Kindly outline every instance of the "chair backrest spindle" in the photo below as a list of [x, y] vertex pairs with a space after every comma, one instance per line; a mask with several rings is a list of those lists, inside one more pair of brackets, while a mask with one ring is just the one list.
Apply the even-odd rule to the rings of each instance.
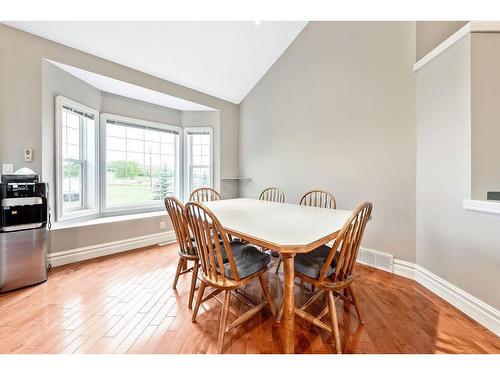
[[194, 250], [190, 232], [185, 214], [185, 210], [184, 206], [177, 198], [173, 197], [167, 197], [164, 201], [165, 207], [170, 218], [179, 244], [179, 250], [182, 254], [189, 255], [196, 255]]
[[336, 238], [333, 246], [327, 258], [319, 275], [320, 282], [326, 277], [328, 270], [337, 252], [339, 253], [336, 263], [334, 273], [330, 276], [332, 282], [341, 282], [347, 279], [351, 278], [353, 269], [358, 253], [363, 234], [367, 223], [371, 216], [372, 205], [369, 201], [361, 204], [355, 209], [342, 228], [339, 234]]
[[325, 191], [319, 190], [313, 190], [304, 194], [299, 201], [299, 205], [318, 207], [336, 209], [336, 201], [334, 197], [331, 193]]
[[192, 201], [187, 203], [185, 209], [187, 220], [195, 238], [201, 265], [205, 277], [214, 283], [223, 284], [227, 282], [223, 258], [223, 252], [220, 241], [221, 239], [229, 265], [231, 269], [232, 280], [237, 282], [240, 280], [232, 252], [228, 235], [223, 229], [220, 223], [213, 213], [205, 206], [201, 203]]
[[280, 189], [275, 187], [271, 187], [267, 188], [263, 191], [262, 192], [259, 197], [259, 200], [270, 201], [274, 202], [283, 203], [285, 202], [285, 196], [284, 192]]
[[215, 190], [209, 187], [202, 187], [197, 189], [193, 190], [189, 198], [190, 201], [203, 202], [220, 200], [220, 194]]

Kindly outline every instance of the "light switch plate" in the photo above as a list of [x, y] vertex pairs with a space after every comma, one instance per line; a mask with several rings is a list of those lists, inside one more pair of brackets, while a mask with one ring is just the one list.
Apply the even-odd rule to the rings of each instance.
[[2, 163], [2, 174], [12, 174], [13, 172], [13, 164], [8, 164], [4, 163], [3, 165]]
[[27, 148], [25, 149], [24, 150], [24, 160], [27, 162], [32, 162], [33, 152], [31, 148]]

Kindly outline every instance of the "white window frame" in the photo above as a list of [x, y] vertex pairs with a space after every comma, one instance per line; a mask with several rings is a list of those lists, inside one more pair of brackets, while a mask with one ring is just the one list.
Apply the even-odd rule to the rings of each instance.
[[178, 140], [176, 146], [176, 174], [175, 178], [176, 190], [180, 197], [183, 193], [181, 163], [183, 152], [183, 134], [182, 127], [139, 119], [118, 115], [106, 113], [100, 114], [100, 142], [99, 146], [100, 152], [99, 167], [101, 179], [99, 192], [101, 212], [102, 216], [108, 216], [123, 215], [135, 213], [155, 211], [165, 208], [163, 200], [134, 204], [114, 206], [106, 207], [106, 158], [106, 126], [108, 120], [121, 122], [161, 130], [168, 130], [178, 132]]
[[[97, 165], [99, 158], [99, 115], [98, 111], [63, 96], [59, 95], [55, 99], [55, 126], [56, 140], [55, 144], [56, 148], [56, 187], [55, 191], [56, 195], [56, 221], [64, 221], [84, 217], [97, 215], [99, 212], [99, 169]], [[82, 156], [82, 185], [81, 189], [83, 208], [64, 212], [63, 207], [63, 175], [62, 142], [62, 121], [63, 105], [82, 112], [92, 114], [94, 118], [95, 127], [94, 132], [95, 152], [94, 159], [96, 163], [92, 176], [86, 164], [87, 155]], [[94, 185], [95, 198], [94, 207], [90, 208], [85, 208], [88, 203], [87, 180], [94, 178]], [[81, 146], [87, 153], [86, 146], [87, 139], [82, 139]], [[87, 137], [80, 134], [81, 138]]]
[[210, 182], [209, 187], [214, 188], [214, 143], [213, 128], [205, 126], [203, 127], [184, 127], [184, 166], [183, 170], [184, 174], [184, 185], [185, 189], [184, 194], [185, 200], [189, 200], [189, 196], [192, 191], [192, 168], [197, 166], [193, 166], [191, 162], [191, 146], [189, 143], [190, 136], [189, 138], [190, 133], [206, 134], [208, 132], [210, 139], [210, 173], [209, 171]]

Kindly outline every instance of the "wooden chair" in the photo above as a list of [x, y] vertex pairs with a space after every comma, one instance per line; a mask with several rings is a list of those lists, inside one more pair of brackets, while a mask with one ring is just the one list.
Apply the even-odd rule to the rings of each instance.
[[[195, 236], [202, 271], [201, 276], [202, 280], [191, 320], [195, 323], [200, 304], [211, 298], [224, 291], [225, 296], [223, 300], [220, 316], [217, 349], [220, 354], [222, 350], [225, 333], [248, 320], [265, 306], [269, 304], [272, 314], [277, 315], [270, 295], [266, 280], [263, 275], [267, 269], [270, 262], [270, 256], [259, 251], [253, 246], [240, 242], [230, 242], [228, 237], [218, 220], [210, 210], [202, 204], [197, 202], [188, 202], [186, 206], [185, 213], [190, 227]], [[250, 281], [258, 276], [265, 300], [256, 306], [246, 297], [236, 290]], [[227, 324], [228, 315], [229, 311], [233, 312], [229, 305], [232, 290], [234, 295], [251, 306], [250, 310], [238, 317], [232, 323]], [[206, 286], [210, 286], [215, 289], [205, 297], [203, 297]], [[221, 238], [222, 245], [217, 241], [212, 241], [213, 238]]]
[[259, 197], [259, 200], [269, 201], [283, 203], [285, 202], [285, 196], [284, 192], [280, 189], [275, 187], [269, 187], [262, 191]]
[[[372, 203], [366, 202], [359, 205], [347, 220], [336, 239], [332, 248], [324, 245], [308, 253], [298, 254], [294, 259], [296, 277], [315, 286], [319, 290], [300, 307], [295, 309], [296, 314], [313, 324], [328, 331], [334, 335], [337, 353], [341, 353], [340, 338], [335, 302], [340, 298], [346, 303], [353, 304], [361, 324], [364, 324], [357, 296], [353, 287], [354, 278], [353, 268], [356, 261], [360, 245], [366, 225], [371, 216]], [[305, 311], [314, 302], [326, 294], [327, 305], [317, 317]], [[329, 313], [330, 320], [329, 325], [321, 320]]]
[[334, 197], [331, 193], [325, 191], [319, 190], [313, 190], [304, 194], [299, 201], [299, 205], [318, 207], [336, 209], [336, 201]]
[[202, 188], [195, 189], [191, 194], [189, 198], [189, 201], [203, 202], [210, 201], [220, 200], [220, 194], [215, 190], [209, 187], [200, 187]]
[[[259, 200], [269, 201], [273, 202], [284, 203], [285, 201], [285, 195], [283, 191], [279, 188], [273, 187], [269, 187], [262, 191], [259, 197]], [[268, 251], [272, 255], [277, 258], [279, 255], [278, 253], [265, 248], [261, 248], [263, 252], [264, 251]]]
[[[316, 207], [336, 209], [336, 201], [334, 197], [331, 193], [325, 191], [319, 190], [311, 190], [303, 195], [299, 201], [299, 205]], [[281, 256], [278, 263], [274, 273], [278, 273], [282, 262]]]
[[[173, 284], [173, 289], [176, 289], [178, 279], [180, 275], [188, 272], [192, 272], [192, 278], [190, 290], [188, 307], [191, 308], [197, 279], [199, 264], [199, 258], [197, 254], [196, 246], [193, 242], [189, 229], [185, 213], [185, 209], [183, 204], [179, 200], [174, 197], [167, 197], [164, 201], [165, 206], [173, 226], [179, 246], [178, 255], [179, 253], [179, 259]], [[192, 268], [187, 268], [187, 263], [190, 261], [194, 262]]]

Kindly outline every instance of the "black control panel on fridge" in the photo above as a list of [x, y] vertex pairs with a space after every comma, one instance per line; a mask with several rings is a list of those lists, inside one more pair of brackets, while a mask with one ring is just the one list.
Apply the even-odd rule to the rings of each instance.
[[43, 183], [0, 183], [0, 231], [17, 230], [17, 226], [32, 224], [42, 227], [46, 226], [48, 213], [47, 204], [47, 184]]

